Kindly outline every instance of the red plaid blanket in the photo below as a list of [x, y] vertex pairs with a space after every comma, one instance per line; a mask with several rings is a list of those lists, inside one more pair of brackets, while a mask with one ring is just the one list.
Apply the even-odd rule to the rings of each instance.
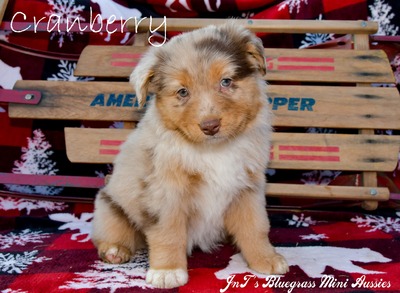
[[[400, 257], [398, 252], [400, 248], [400, 212], [382, 211], [376, 213], [354, 212], [280, 211], [269, 211], [272, 228], [270, 237], [279, 252], [286, 257], [290, 265], [290, 272], [282, 276], [264, 276], [249, 270], [239, 252], [229, 245], [223, 245], [210, 255], [196, 250], [189, 258], [189, 283], [181, 288], [163, 291], [168, 292], [343, 292], [398, 292], [400, 288]], [[0, 292], [20, 292], [163, 292], [152, 288], [143, 280], [148, 266], [147, 251], [143, 250], [138, 252], [129, 263], [121, 265], [112, 265], [101, 262], [98, 258], [89, 236], [93, 206], [89, 204], [69, 204], [0, 197]]]

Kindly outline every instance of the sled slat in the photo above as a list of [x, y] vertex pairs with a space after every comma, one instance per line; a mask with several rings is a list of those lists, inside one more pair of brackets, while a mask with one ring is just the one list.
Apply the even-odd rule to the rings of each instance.
[[9, 116], [15, 118], [53, 119], [74, 120], [122, 121], [138, 121], [142, 116], [142, 112], [137, 109], [136, 97], [130, 84], [126, 82], [81, 82], [77, 83], [60, 81], [22, 81], [15, 83], [14, 89], [34, 89], [42, 93], [42, 99], [40, 103], [34, 106], [29, 105], [9, 104]]
[[[307, 86], [288, 86], [270, 85], [267, 89], [273, 111], [275, 115], [274, 126], [303, 127], [322, 127], [378, 129], [400, 129], [400, 116], [397, 111], [400, 107], [400, 101], [396, 88], [335, 87]], [[20, 89], [32, 89], [43, 93], [42, 101], [36, 106], [17, 104], [10, 104], [9, 116], [15, 118], [56, 119], [78, 119], [108, 121], [138, 121], [142, 116], [144, 110], [139, 110], [135, 95], [130, 84], [126, 82], [82, 82], [78, 83], [66, 82], [32, 81], [17, 81], [15, 88]]]
[[293, 81], [316, 82], [344, 82], [351, 83], [355, 82], [370, 83], [374, 82], [389, 83], [394, 83], [394, 77], [391, 68], [388, 63], [386, 54], [380, 50], [331, 50], [315, 49], [309, 50], [287, 49], [266, 49], [267, 71], [266, 80], [271, 81]]
[[[351, 170], [390, 171], [394, 169], [397, 163], [397, 156], [399, 149], [399, 138], [388, 136], [360, 135], [332, 134], [279, 133], [273, 133], [273, 146], [271, 150], [271, 157], [270, 168], [285, 169], [303, 169], [328, 170]], [[67, 155], [70, 161], [82, 163], [111, 163], [119, 151], [120, 146], [126, 139], [131, 130], [127, 129], [97, 129], [65, 128]]]
[[398, 110], [400, 107], [400, 99], [396, 88], [381, 88], [325, 86], [278, 86], [270, 85], [267, 90], [274, 116], [273, 126], [304, 127], [354, 128], [375, 129], [399, 129], [400, 125], [400, 116]]
[[[81, 53], [77, 66], [74, 72], [74, 76], [90, 76], [99, 77], [122, 78], [128, 78], [134, 67], [135, 67], [142, 56], [148, 49], [148, 47], [140, 46], [86, 46]], [[105, 72], [99, 72], [98, 70], [103, 71]]]
[[[391, 69], [387, 61], [386, 54], [380, 50], [327, 50], [317, 49], [309, 50], [287, 49], [265, 49], [267, 68], [266, 80], [271, 81], [296, 81], [319, 82], [369, 82], [394, 83], [394, 77]], [[144, 47], [103, 46], [87, 46], [83, 51], [79, 59], [75, 75], [80, 76], [87, 76], [121, 78], [127, 78], [133, 70], [141, 56], [148, 49]]]

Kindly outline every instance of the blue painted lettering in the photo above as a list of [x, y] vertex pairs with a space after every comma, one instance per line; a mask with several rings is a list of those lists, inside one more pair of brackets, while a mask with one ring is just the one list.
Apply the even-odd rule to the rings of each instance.
[[288, 103], [288, 99], [283, 97], [276, 97], [276, 99], [275, 97], [273, 101], [273, 105], [272, 109], [277, 111], [278, 107], [286, 105]]
[[289, 98], [289, 102], [288, 109], [290, 111], [298, 111], [299, 108], [298, 107], [299, 101], [300, 103], [300, 98]]
[[[136, 95], [132, 93], [128, 93], [126, 94], [122, 93], [118, 94], [112, 93], [105, 97], [105, 94], [101, 93], [94, 98], [90, 104], [91, 108], [96, 106], [101, 107], [107, 106], [105, 107], [133, 107], [138, 108], [139, 104], [136, 98]], [[146, 101], [147, 102], [151, 100], [152, 96], [147, 96]], [[146, 103], [145, 102], [144, 107], [146, 107]]]
[[135, 98], [135, 95], [133, 94], [126, 94], [124, 99], [123, 106], [124, 107], [132, 107], [134, 106], [133, 102], [133, 98]]
[[316, 102], [315, 99], [311, 98], [302, 98], [301, 101], [300, 107], [300, 111], [305, 111], [305, 110], [309, 111], [313, 111], [313, 106], [314, 106]]
[[115, 94], [110, 94], [109, 99], [107, 101], [107, 106], [115, 106], [120, 107], [122, 104], [123, 99], [124, 95], [122, 94], [118, 94], [117, 98]]
[[93, 100], [90, 105], [90, 106], [94, 107], [92, 106], [104, 106], [104, 94], [98, 94]]
[[277, 110], [282, 108], [280, 107], [284, 107], [289, 111], [314, 111], [313, 107], [316, 103], [315, 99], [311, 98], [304, 98], [292, 97], [288, 98], [284, 97], [280, 97], [270, 98], [269, 96], [268, 101], [272, 106], [272, 110]]

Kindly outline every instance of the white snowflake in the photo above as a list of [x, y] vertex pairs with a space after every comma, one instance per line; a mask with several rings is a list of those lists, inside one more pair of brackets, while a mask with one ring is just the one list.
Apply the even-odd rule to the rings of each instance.
[[301, 180], [304, 184], [309, 185], [327, 185], [338, 176], [342, 173], [339, 171], [319, 170], [314, 170], [312, 171], [303, 173], [302, 176]]
[[87, 81], [94, 80], [94, 78], [92, 77], [78, 77], [74, 76], [74, 72], [76, 68], [76, 62], [70, 62], [67, 60], [60, 60], [60, 63], [58, 64], [59, 70], [60, 71], [56, 74], [52, 74], [52, 76], [48, 78], [47, 79], [47, 80], [58, 81]]
[[4, 273], [11, 274], [20, 274], [30, 265], [34, 263], [41, 263], [47, 260], [51, 260], [51, 258], [43, 257], [36, 257], [39, 251], [35, 250], [30, 252], [26, 251], [21, 254], [19, 253], [14, 254], [12, 253], [5, 253], [7, 254], [0, 253], [0, 271]]
[[399, 30], [399, 27], [393, 24], [391, 24], [391, 20], [396, 16], [392, 11], [392, 7], [383, 0], [375, 0], [373, 5], [369, 5], [369, 9], [371, 13], [371, 17], [368, 17], [369, 20], [378, 21], [379, 23], [379, 29], [376, 35], [389, 35], [396, 36]]
[[60, 211], [64, 210], [67, 206], [65, 203], [61, 202], [40, 201], [23, 199], [19, 199], [8, 197], [6, 198], [0, 197], [0, 210], [6, 210], [4, 211], [12, 210], [16, 210], [21, 211], [25, 209], [28, 215], [29, 215], [32, 210], [44, 209], [46, 212], [51, 211]]
[[317, 240], [327, 239], [328, 237], [324, 234], [311, 234], [307, 235], [300, 235], [301, 239], [304, 240], [314, 240], [319, 241]]
[[[312, 33], [307, 33], [305, 39], [301, 41], [301, 46], [298, 48], [305, 48], [310, 46], [319, 44], [324, 43], [334, 38], [334, 34]], [[323, 20], [322, 15], [321, 13], [317, 19], [318, 20]]]
[[[106, 0], [91, 0], [91, 2], [99, 5], [101, 14], [96, 18], [98, 23], [100, 23], [106, 19], [111, 19], [117, 16], [118, 19], [122, 19], [126, 20], [130, 18], [141, 19], [143, 14], [137, 9], [133, 8], [129, 8], [119, 4], [114, 1]], [[129, 39], [131, 33], [127, 32], [124, 37], [120, 42], [122, 44], [126, 43]], [[112, 32], [107, 32], [107, 36], [104, 40], [108, 42], [111, 40]], [[104, 33], [99, 33], [102, 34]]]
[[0, 86], [4, 89], [13, 89], [14, 86], [17, 80], [22, 80], [21, 69], [19, 66], [15, 67], [11, 66], [4, 62], [0, 59], [0, 72], [3, 72], [0, 76]]
[[357, 216], [351, 219], [351, 223], [352, 222], [356, 223], [359, 228], [363, 227], [368, 228], [372, 228], [368, 230], [365, 232], [374, 232], [378, 230], [388, 233], [393, 232], [400, 232], [400, 218], [393, 218], [389, 217], [385, 218], [386, 217], [380, 216], [366, 215], [365, 218]]
[[112, 293], [118, 289], [139, 287], [143, 289], [148, 288], [154, 288], [145, 282], [146, 272], [149, 266], [147, 251], [140, 249], [129, 263], [117, 265], [104, 263], [105, 262], [97, 261], [91, 266], [93, 268], [85, 272], [75, 273], [76, 277], [62, 286], [58, 287], [61, 289], [107, 289]]
[[18, 233], [11, 232], [5, 235], [0, 235], [0, 249], [6, 249], [12, 247], [13, 245], [24, 246], [28, 243], [43, 243], [42, 239], [50, 237], [50, 233], [44, 233], [41, 231], [31, 231], [30, 229], [26, 229]]
[[293, 215], [291, 220], [287, 220], [289, 226], [304, 227], [308, 227], [311, 225], [315, 225], [316, 223], [316, 221], [314, 221], [310, 218], [312, 217], [304, 217], [304, 214], [301, 214], [300, 217], [296, 215]]
[[[359, 265], [352, 263], [375, 263], [373, 262], [387, 263], [392, 260], [385, 257], [381, 254], [368, 248], [347, 248], [327, 246], [298, 246], [296, 247], [276, 247], [276, 251], [285, 257], [289, 266], [296, 266], [303, 270], [306, 275], [311, 278], [322, 278], [327, 267], [349, 273], [368, 274], [383, 274], [384, 272], [365, 269]], [[231, 275], [250, 273], [265, 280], [266, 277], [279, 277], [268, 275], [258, 273], [249, 269], [246, 262], [240, 253], [232, 256], [227, 267], [215, 273], [216, 277], [221, 280], [226, 280]]]
[[23, 291], [20, 289], [15, 290], [8, 288], [6, 289], [1, 291], [1, 293], [28, 293], [27, 291]]
[[107, 172], [106, 170], [104, 174], [104, 171], [96, 171], [95, 172], [96, 177], [105, 178], [108, 174], [112, 174], [113, 166], [112, 164], [107, 164], [106, 167]]
[[[75, 20], [79, 20], [81, 22], [85, 22], [85, 18], [84, 18], [79, 14], [84, 11], [85, 5], [80, 5], [76, 6], [74, 0], [48, 0], [48, 4], [52, 7], [51, 11], [44, 12], [46, 16], [48, 16], [52, 23], [57, 27], [58, 24], [67, 24], [67, 21], [69, 27]], [[60, 49], [64, 42], [64, 37], [67, 36], [73, 42], [73, 32], [62, 31], [58, 32], [59, 31], [53, 31], [51, 37], [52, 40], [55, 36], [59, 36], [58, 42]]]
[[[28, 142], [28, 146], [21, 149], [23, 153], [21, 157], [21, 161], [14, 161], [15, 168], [11, 171], [16, 174], [45, 175], [55, 175], [58, 170], [55, 167], [56, 163], [49, 158], [54, 152], [50, 150], [52, 146], [46, 139], [44, 133], [39, 129], [33, 130], [33, 138], [27, 138]], [[15, 185], [12, 184], [5, 184], [6, 188], [11, 191], [30, 194], [57, 195], [64, 189], [62, 187], [46, 186]]]
[[307, 128], [307, 133], [337, 133], [337, 131], [335, 129], [329, 128], [309, 127], [311, 128]]
[[293, 12], [294, 8], [297, 8], [297, 13], [301, 12], [300, 11], [300, 8], [303, 3], [306, 5], [308, 5], [308, 0], [285, 0], [279, 5], [278, 10], [279, 11], [280, 11], [287, 8], [287, 7], [289, 8], [289, 12], [290, 14]]
[[[165, 4], [166, 7], [170, 9], [171, 12], [177, 12], [177, 10], [173, 9], [171, 6], [175, 3], [176, 3], [177, 0], [167, 0]], [[186, 9], [186, 10], [191, 11], [191, 10], [187, 2], [187, 0], [179, 0], [178, 3]]]
[[[91, 222], [93, 217], [93, 213], [82, 213], [80, 218], [75, 217], [73, 214], [63, 213], [59, 213], [57, 214], [53, 214], [49, 215], [49, 218], [54, 221], [62, 222], [66, 224], [64, 224], [57, 229], [62, 230], [68, 229], [73, 230], [79, 230], [79, 232], [72, 235], [71, 240], [82, 242], [86, 242], [90, 240]], [[82, 240], [77, 240], [83, 236], [85, 236]]]

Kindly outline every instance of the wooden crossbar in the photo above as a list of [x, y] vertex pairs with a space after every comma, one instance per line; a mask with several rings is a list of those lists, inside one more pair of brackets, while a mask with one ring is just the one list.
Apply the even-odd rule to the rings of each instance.
[[[375, 34], [378, 30], [378, 23], [371, 21], [358, 21], [326, 20], [319, 22], [312, 20], [287, 20], [235, 19], [235, 23], [243, 26], [254, 32], [265, 33], [287, 33], [291, 34], [298, 33], [324, 33], [347, 34], [363, 33], [366, 34]], [[150, 19], [148, 18], [141, 21], [139, 25], [137, 20], [132, 19], [128, 21], [126, 26], [128, 31], [137, 32], [147, 32], [151, 24], [152, 29], [159, 28], [158, 31], [164, 31], [165, 27], [169, 31], [181, 31], [179, 32], [189, 31], [212, 24], [219, 25], [226, 23], [227, 19], [198, 19], [168, 18], [166, 21], [162, 18], [156, 18]]]
[[[388, 200], [390, 195], [387, 188], [341, 186], [312, 186], [293, 184], [269, 183], [265, 191], [268, 196], [277, 197], [283, 196], [298, 197], [321, 198], [325, 199], [362, 200], [368, 200], [381, 201]], [[59, 176], [37, 175], [0, 173], [0, 182], [3, 184], [16, 184], [42, 186], [63, 186], [79, 188], [102, 188], [105, 184], [105, 178], [95, 177], [69, 176]], [[30, 199], [70, 202], [93, 202], [92, 198], [48, 196], [33, 195], [25, 194], [11, 194], [7, 193], [6, 195], [18, 196]]]
[[[352, 83], [359, 82], [394, 83], [394, 77], [390, 66], [387, 61], [387, 56], [382, 50], [329, 50], [317, 49], [309, 50], [287, 49], [265, 49], [267, 65], [267, 73], [265, 77], [268, 81], [286, 81], [339, 82]], [[77, 65], [75, 75], [80, 76], [86, 76], [120, 78], [127, 78], [140, 59], [141, 55], [149, 48], [143, 47], [105, 46], [87, 46], [83, 51]]]
[[[272, 109], [275, 115], [274, 126], [302, 127], [320, 127], [382, 129], [400, 129], [400, 116], [398, 112], [400, 106], [397, 88], [380, 88], [325, 86], [293, 86], [269, 85], [267, 91]], [[43, 97], [40, 105], [9, 104], [9, 115], [13, 118], [56, 119], [74, 120], [78, 119], [108, 121], [139, 121], [144, 111], [138, 109], [138, 104], [132, 86], [126, 82], [81, 82], [77, 85], [71, 82], [27, 81], [18, 81], [14, 89], [28, 89], [42, 92]]]
[[323, 199], [346, 200], [363, 200], [384, 201], [389, 199], [390, 195], [388, 188], [383, 187], [353, 186], [331, 186], [309, 185], [290, 184], [274, 183], [268, 183], [266, 190], [266, 194], [271, 197], [280, 197], [305, 198]]
[[[392, 136], [358, 135], [334, 134], [281, 133], [273, 133], [270, 168], [285, 169], [343, 170], [348, 171], [358, 170], [363, 171], [367, 170], [376, 171], [392, 171], [397, 163], [400, 138]], [[103, 129], [81, 128], [65, 128], [67, 155], [70, 161], [82, 163], [112, 163], [114, 158], [119, 152], [120, 145], [124, 142], [132, 129]]]

